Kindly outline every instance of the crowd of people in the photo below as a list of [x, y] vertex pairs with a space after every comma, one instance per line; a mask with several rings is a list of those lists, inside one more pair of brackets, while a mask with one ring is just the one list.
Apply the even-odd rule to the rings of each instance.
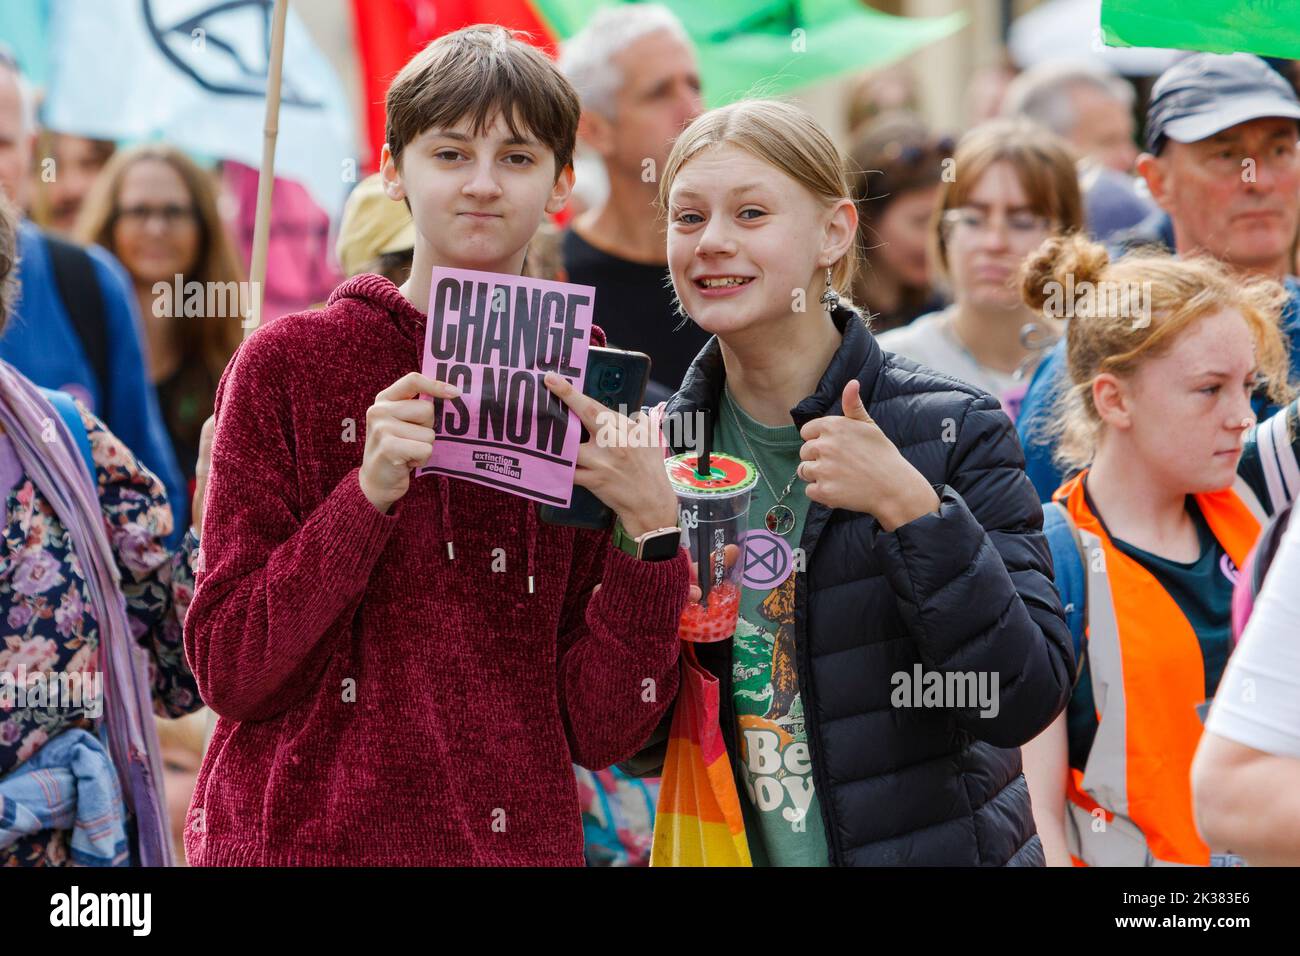
[[[667, 8], [639, 4], [602, 9], [553, 59], [499, 26], [470, 27], [434, 40], [391, 81], [380, 169], [351, 190], [335, 243], [341, 283], [243, 338], [242, 311], [181, 290], [241, 287], [247, 249], [229, 211], [231, 178], [162, 143], [122, 147], [44, 129], [19, 64], [0, 55], [0, 479], [7, 498], [0, 568], [0, 865], [631, 865], [718, 862], [684, 820], [699, 809], [682, 769], [680, 704], [687, 682], [709, 688], [710, 788], [738, 804], [731, 835], [746, 862], [770, 866], [1300, 864], [1300, 649], [1300, 524], [1288, 521], [1300, 486], [1300, 103], [1287, 69], [1249, 54], [1187, 54], [1158, 78], [1144, 103], [1127, 80], [1084, 64], [1041, 65], [1009, 79], [961, 135], [930, 127], [895, 71], [859, 85], [843, 145], [793, 101], [752, 97], [707, 111], [692, 39]], [[544, 522], [528, 499], [437, 474], [415, 476], [438, 442], [433, 404], [460, 391], [420, 373], [432, 272], [440, 266], [564, 281], [596, 288], [594, 341], [652, 358], [645, 410], [607, 410], [552, 372], [544, 383], [595, 435], [704, 418], [715, 451], [751, 461], [758, 475], [744, 524], [796, 556], [779, 580], [744, 590], [731, 639], [689, 646], [678, 637], [683, 606], [701, 593], [690, 553], [652, 555], [638, 545], [680, 524], [661, 443], [585, 441], [573, 479], [615, 513], [614, 528], [593, 531]], [[577, 155], [599, 160], [608, 187], [589, 205], [575, 189]], [[44, 693], [74, 674], [101, 689], [71, 706]], [[926, 674], [948, 692], [899, 695], [899, 683]]]

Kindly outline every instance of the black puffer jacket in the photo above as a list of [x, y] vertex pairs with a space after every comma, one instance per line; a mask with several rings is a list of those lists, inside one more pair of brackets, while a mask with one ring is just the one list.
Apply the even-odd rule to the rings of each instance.
[[[1018, 748], [1045, 728], [1066, 705], [1073, 669], [1071, 640], [1052, 581], [1050, 555], [1041, 530], [1041, 505], [1026, 475], [1015, 431], [993, 396], [882, 350], [857, 314], [842, 307], [833, 314], [844, 339], [816, 390], [791, 411], [795, 425], [842, 411], [839, 398], [850, 376], [858, 378], [868, 412], [908, 461], [936, 487], [941, 509], [886, 534], [872, 516], [811, 505], [800, 542], [808, 564], [796, 583], [796, 655], [814, 778], [833, 865], [1043, 865], [1043, 851], [1034, 826]], [[896, 708], [890, 704], [895, 672], [911, 673], [918, 662], [927, 671], [996, 672], [1000, 694], [997, 716], [981, 717], [978, 709]], [[719, 408], [725, 368], [715, 339], [701, 352], [667, 410], [670, 415]], [[731, 710], [730, 641], [697, 646], [700, 661], [721, 681], [722, 727], [733, 766], [737, 764], [734, 714]], [[659, 771], [667, 726], [623, 769], [642, 775]]]

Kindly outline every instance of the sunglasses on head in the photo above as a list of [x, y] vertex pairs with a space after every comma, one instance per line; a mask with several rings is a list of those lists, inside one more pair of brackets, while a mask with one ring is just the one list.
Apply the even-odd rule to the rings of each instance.
[[951, 155], [955, 147], [955, 143], [952, 137], [946, 136], [932, 142], [899, 144], [893, 144], [885, 150], [884, 157], [891, 162], [900, 162], [907, 165], [912, 165], [927, 157], [936, 156], [945, 158]]

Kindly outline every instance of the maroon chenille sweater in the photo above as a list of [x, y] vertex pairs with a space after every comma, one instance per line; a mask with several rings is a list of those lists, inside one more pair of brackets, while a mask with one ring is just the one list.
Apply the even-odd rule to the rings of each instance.
[[426, 320], [385, 278], [364, 274], [338, 288], [324, 309], [281, 318], [260, 329], [239, 350], [218, 387], [216, 435], [196, 590], [184, 627], [185, 647], [202, 696], [220, 717], [200, 771], [186, 824], [186, 856], [195, 865], [582, 865], [583, 837], [572, 762], [599, 769], [632, 755], [650, 735], [677, 692], [678, 618], [688, 590], [688, 557], [645, 563], [611, 547], [609, 535], [541, 524], [530, 501], [473, 484], [434, 476], [413, 477], [409, 492], [384, 516], [367, 501], [358, 485], [367, 410], [377, 393], [420, 364]]

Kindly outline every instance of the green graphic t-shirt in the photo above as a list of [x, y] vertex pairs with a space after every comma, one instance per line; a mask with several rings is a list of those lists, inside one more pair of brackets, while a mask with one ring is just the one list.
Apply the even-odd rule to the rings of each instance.
[[783, 537], [785, 548], [766, 530], [765, 515], [775, 502], [765, 477], [779, 496], [796, 471], [802, 439], [796, 426], [768, 427], [748, 417], [725, 392], [714, 438], [718, 450], [755, 461], [762, 474], [753, 491], [748, 515], [749, 539], [745, 555], [750, 579], [763, 581], [763, 586], [745, 586], [732, 647], [732, 693], [740, 758], [738, 776], [751, 856], [756, 866], [828, 866], [828, 850], [813, 779], [795, 663], [795, 555], [810, 503], [798, 479], [782, 502], [795, 514], [795, 527]]

